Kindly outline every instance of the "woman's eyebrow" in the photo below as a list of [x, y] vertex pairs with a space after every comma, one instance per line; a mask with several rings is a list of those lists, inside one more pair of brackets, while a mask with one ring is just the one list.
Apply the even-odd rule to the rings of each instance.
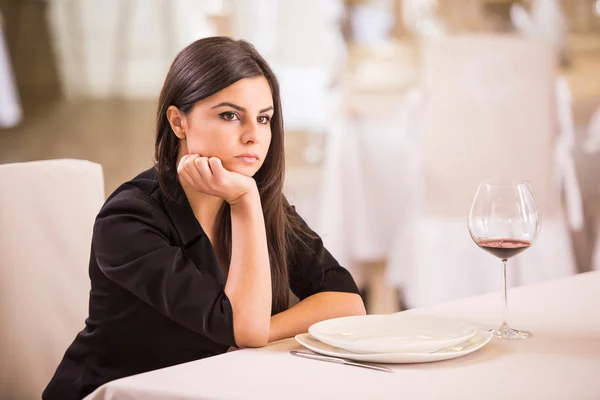
[[[241, 112], [246, 112], [247, 110], [243, 107], [234, 104], [229, 102], [222, 102], [212, 107], [212, 109], [220, 107], [227, 106], [235, 109]], [[270, 106], [266, 108], [259, 111], [259, 113], [263, 113], [268, 111], [273, 110], [273, 106]]]
[[225, 106], [228, 106], [237, 110], [241, 112], [245, 112], [247, 111], [246, 109], [242, 107], [229, 102], [223, 102], [219, 104], [212, 107], [212, 109]]

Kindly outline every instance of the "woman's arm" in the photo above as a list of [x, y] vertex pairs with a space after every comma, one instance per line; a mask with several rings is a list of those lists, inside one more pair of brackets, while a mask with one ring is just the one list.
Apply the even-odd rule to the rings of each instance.
[[272, 296], [270, 267], [265, 226], [258, 189], [254, 187], [252, 191], [247, 193], [235, 203], [231, 205], [232, 241], [232, 253], [227, 282], [224, 291], [232, 304], [235, 341], [238, 347], [259, 347], [268, 344]]
[[254, 179], [225, 169], [220, 159], [203, 157], [196, 154], [183, 156], [179, 163], [178, 172], [182, 181], [197, 191], [224, 199], [230, 204], [232, 231], [232, 253], [227, 280], [224, 291], [231, 304], [233, 315], [233, 327], [235, 340], [237, 347], [259, 347], [268, 344], [272, 300], [271, 277], [265, 225], [259, 192]]
[[309, 327], [315, 323], [324, 320], [338, 317], [358, 315], [365, 315], [366, 313], [362, 299], [358, 294], [339, 292], [321, 292], [308, 297], [289, 309], [271, 317], [270, 327], [269, 342], [278, 340], [283, 338], [292, 337], [297, 334], [307, 332]]

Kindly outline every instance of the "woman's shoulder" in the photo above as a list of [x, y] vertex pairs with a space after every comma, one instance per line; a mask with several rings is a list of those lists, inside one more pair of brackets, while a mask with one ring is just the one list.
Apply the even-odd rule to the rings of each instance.
[[132, 179], [120, 185], [108, 198], [99, 212], [97, 220], [110, 216], [122, 215], [139, 216], [145, 216], [153, 219], [165, 214], [164, 205], [160, 189], [157, 178], [157, 173], [154, 167], [147, 169]]
[[123, 183], [119, 186], [110, 194], [105, 203], [103, 208], [112, 204], [115, 203], [121, 202], [127, 199], [133, 200], [146, 201], [160, 193], [158, 182], [156, 169], [153, 167], [142, 172], [132, 179]]
[[[173, 198], [164, 194], [158, 180], [158, 173], [154, 167], [141, 173], [131, 180], [121, 185], [110, 195], [97, 216], [94, 228], [94, 233], [100, 235], [126, 236], [132, 233], [147, 235], [148, 234], [156, 234], [174, 243], [187, 243], [198, 236], [202, 232], [184, 195]], [[167, 180], [166, 189], [175, 192], [179, 184], [177, 180]]]

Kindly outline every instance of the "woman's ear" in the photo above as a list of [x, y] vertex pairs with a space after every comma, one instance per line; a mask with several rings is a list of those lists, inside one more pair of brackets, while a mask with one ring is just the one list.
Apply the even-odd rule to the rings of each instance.
[[166, 112], [166, 116], [173, 131], [178, 138], [184, 140], [186, 136], [186, 123], [187, 123], [185, 115], [175, 106], [172, 105], [168, 107]]

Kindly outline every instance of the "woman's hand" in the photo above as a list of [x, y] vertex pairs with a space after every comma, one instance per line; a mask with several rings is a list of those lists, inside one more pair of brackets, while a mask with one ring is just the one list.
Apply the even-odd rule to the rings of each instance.
[[223, 166], [221, 160], [215, 157], [203, 157], [197, 154], [183, 156], [180, 161], [177, 169], [180, 179], [197, 191], [213, 196], [220, 197], [232, 205], [236, 204], [245, 194], [256, 189], [256, 183], [253, 178], [234, 172], [226, 170]]

